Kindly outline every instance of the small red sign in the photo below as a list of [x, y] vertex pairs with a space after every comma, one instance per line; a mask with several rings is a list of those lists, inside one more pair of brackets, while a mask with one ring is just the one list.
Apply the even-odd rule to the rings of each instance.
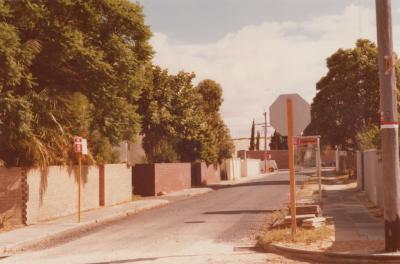
[[83, 138], [81, 137], [75, 136], [73, 137], [74, 145], [74, 152], [78, 153], [82, 153], [82, 144]]

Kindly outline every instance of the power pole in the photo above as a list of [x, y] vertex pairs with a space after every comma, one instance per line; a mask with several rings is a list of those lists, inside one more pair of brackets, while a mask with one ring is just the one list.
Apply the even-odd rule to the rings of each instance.
[[268, 132], [267, 123], [267, 113], [268, 112], [264, 111], [264, 136], [265, 140], [264, 141], [264, 150], [266, 153], [267, 149], [267, 130]]
[[268, 159], [267, 146], [267, 133], [268, 129], [267, 118], [267, 113], [268, 112], [264, 111], [264, 163], [265, 173], [269, 172], [268, 171], [268, 167], [267, 169], [268, 163]]
[[399, 153], [398, 130], [398, 120], [396, 91], [395, 62], [395, 56], [393, 52], [392, 20], [391, 11], [391, 0], [376, 0], [377, 31], [379, 58], [380, 96], [381, 126], [381, 140], [383, 173], [384, 201], [385, 242], [385, 250], [388, 252], [395, 252], [400, 251], [400, 197], [399, 190], [400, 186], [399, 171]]

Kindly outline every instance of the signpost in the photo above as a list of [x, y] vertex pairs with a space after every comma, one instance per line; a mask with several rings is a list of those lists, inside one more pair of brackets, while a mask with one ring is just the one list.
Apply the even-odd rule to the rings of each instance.
[[77, 193], [77, 218], [78, 224], [80, 221], [81, 201], [81, 173], [82, 171], [81, 166], [82, 168], [81, 163], [82, 155], [88, 155], [87, 140], [81, 137], [77, 136], [76, 135], [73, 139], [74, 145], [74, 152], [77, 153], [78, 159], [78, 173], [77, 186], [78, 184]]
[[295, 145], [296, 145], [301, 148], [301, 147], [305, 146], [314, 145], [316, 148], [316, 161], [317, 175], [319, 187], [319, 201], [322, 202], [322, 182], [321, 175], [322, 177], [321, 170], [321, 161], [320, 140], [320, 136], [298, 136], [296, 137], [295, 138]]
[[289, 149], [288, 154], [290, 174], [290, 195], [291, 217], [292, 236], [296, 235], [296, 228], [297, 227], [296, 218], [295, 183], [294, 162], [294, 148], [293, 140], [295, 135], [300, 135], [305, 128], [311, 121], [310, 110], [310, 105], [302, 98], [297, 94], [283, 94], [285, 95], [280, 95], [270, 107], [270, 123], [281, 135], [288, 136], [288, 147]]

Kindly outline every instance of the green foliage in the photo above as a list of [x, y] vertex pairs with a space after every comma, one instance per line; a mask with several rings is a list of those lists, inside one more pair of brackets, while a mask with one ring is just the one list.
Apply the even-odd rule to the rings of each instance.
[[255, 150], [255, 122], [254, 119], [252, 124], [251, 131], [250, 143], [249, 150], [251, 151]]
[[361, 150], [374, 149], [379, 149], [380, 147], [380, 128], [374, 125], [372, 126], [364, 129], [357, 133], [356, 138], [357, 145], [357, 149]]
[[261, 132], [257, 131], [257, 135], [256, 140], [255, 148], [258, 152], [260, 149], [260, 133]]
[[180, 72], [176, 75], [170, 75], [167, 70], [163, 70], [157, 66], [148, 69], [148, 85], [143, 91], [141, 97], [139, 111], [142, 117], [142, 131], [144, 135], [143, 144], [149, 162], [172, 162], [179, 161], [190, 162], [200, 160], [212, 163], [231, 155], [232, 147], [229, 132], [222, 120], [219, 113], [219, 109], [222, 102], [222, 90], [220, 86], [211, 80], [201, 81], [197, 87], [192, 85], [192, 81], [195, 75], [191, 73]]
[[277, 132], [275, 131], [272, 137], [271, 136], [271, 141], [269, 145], [271, 150], [277, 150], [288, 149], [287, 137], [282, 136]]
[[222, 162], [223, 159], [230, 158], [234, 150], [234, 145], [230, 135], [230, 132], [228, 128], [224, 123], [219, 111], [223, 101], [222, 94], [222, 88], [219, 84], [212, 80], [207, 79], [202, 81], [197, 85], [196, 90], [201, 96], [200, 104], [198, 109], [202, 109], [204, 117], [202, 128], [203, 128], [203, 136], [200, 141], [203, 145], [200, 159], [206, 161], [208, 164], [217, 162]]
[[127, 0], [42, 0], [28, 1], [0, 0], [0, 159], [5, 161], [7, 166], [20, 166], [62, 164], [73, 162], [72, 137], [76, 135], [88, 138], [91, 158], [100, 164], [117, 160], [117, 152], [112, 148], [124, 140], [133, 141], [138, 133], [142, 132], [145, 136], [143, 144], [150, 161], [187, 161], [204, 160], [209, 164], [231, 156], [233, 146], [228, 129], [223, 122], [219, 112], [222, 101], [222, 88], [212, 80], [205, 80], [197, 86], [192, 85], [195, 74], [183, 72], [173, 75], [157, 67], [149, 66], [153, 54], [149, 41], [151, 34], [149, 27], [144, 24], [143, 11], [140, 5]]
[[111, 147], [125, 140], [132, 140], [140, 131], [140, 117], [137, 112], [138, 100], [145, 81], [144, 67], [153, 56], [149, 41], [151, 34], [149, 27], [144, 24], [143, 12], [140, 6], [127, 0], [60, 0], [54, 1], [46, 0], [26, 1], [0, 0], [0, 95], [2, 99], [0, 111], [0, 137], [1, 142], [0, 159], [4, 160], [8, 166], [17, 165], [52, 164], [66, 163], [71, 159], [72, 135], [88, 136], [93, 147], [89, 146], [92, 153], [98, 162], [108, 162], [116, 159]]
[[[311, 109], [312, 122], [306, 129], [305, 134], [309, 135], [314, 134], [318, 134], [322, 136], [322, 143], [330, 145], [340, 145], [344, 148], [355, 148], [357, 144], [356, 134], [367, 128], [379, 125], [379, 82], [377, 56], [378, 52], [375, 44], [368, 40], [358, 40], [354, 49], [340, 49], [327, 59], [328, 73], [317, 84], [317, 94], [313, 102]], [[399, 64], [396, 67], [397, 76], [400, 73], [399, 68]]]

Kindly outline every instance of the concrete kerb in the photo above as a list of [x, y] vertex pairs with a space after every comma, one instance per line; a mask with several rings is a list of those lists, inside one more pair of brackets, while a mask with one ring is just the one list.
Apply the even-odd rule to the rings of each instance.
[[233, 186], [249, 182], [256, 180], [261, 179], [265, 177], [278, 174], [281, 171], [278, 171], [280, 170], [269, 173], [262, 173], [254, 176], [242, 177], [232, 180], [224, 180], [217, 183], [215, 183], [207, 185], [207, 187], [213, 188], [217, 187], [226, 186]]
[[[164, 200], [161, 195], [160, 199], [154, 199], [148, 201], [156, 201], [151, 204], [145, 204], [119, 212], [116, 212], [110, 215], [100, 217], [94, 220], [90, 220], [79, 223], [58, 223], [61, 225], [71, 225], [60, 230], [50, 234], [44, 232], [42, 236], [9, 245], [0, 245], [0, 258], [24, 251], [38, 249], [51, 245], [60, 241], [67, 240], [72, 237], [77, 236], [101, 226], [107, 224], [123, 219], [128, 216], [135, 214], [139, 212], [163, 206], [169, 203], [169, 200]], [[198, 190], [194, 189], [181, 191], [180, 196], [190, 197], [202, 195], [212, 191], [212, 188], [199, 188]], [[275, 173], [271, 173], [267, 174], [262, 174], [256, 177], [247, 177], [239, 181], [231, 183], [230, 185], [234, 185], [264, 177]], [[165, 195], [165, 198], [175, 196], [172, 193]], [[41, 223], [45, 225], [50, 223]], [[220, 183], [224, 185], [224, 182]]]
[[94, 229], [99, 226], [111, 223], [116, 221], [121, 220], [128, 216], [144, 211], [163, 206], [169, 203], [169, 201], [160, 199], [150, 204], [144, 204], [140, 206], [127, 210], [123, 212], [116, 213], [112, 215], [103, 217], [97, 219], [75, 224], [60, 231], [56, 232], [52, 234], [45, 234], [41, 237], [32, 239], [14, 244], [12, 245], [0, 246], [0, 256], [6, 256], [14, 254], [19, 252], [41, 248], [52, 244], [58, 241], [62, 241], [75, 236], [79, 235], [83, 233]]
[[200, 187], [198, 188], [186, 189], [184, 190], [166, 194], [159, 197], [175, 197], [179, 196], [186, 197], [192, 197], [205, 194], [212, 191], [213, 190], [212, 188]]
[[362, 254], [346, 253], [326, 252], [312, 251], [300, 249], [296, 249], [282, 246], [280, 245], [270, 244], [263, 248], [265, 252], [277, 254], [287, 257], [291, 259], [303, 261], [311, 261], [321, 263], [386, 263], [400, 263], [400, 254], [380, 253], [382, 254]]

